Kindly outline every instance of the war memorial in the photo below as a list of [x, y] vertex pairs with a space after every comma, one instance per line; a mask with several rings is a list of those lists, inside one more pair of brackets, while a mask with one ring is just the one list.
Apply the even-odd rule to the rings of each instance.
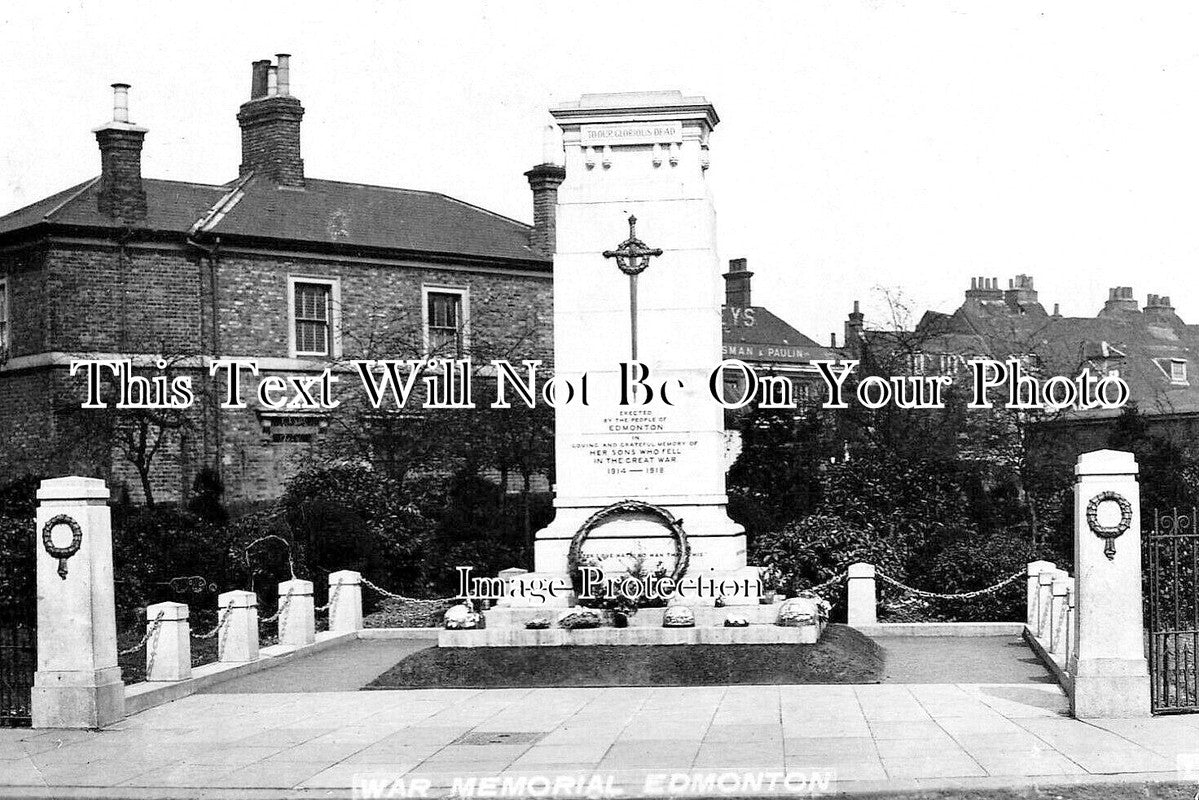
[[[133, 503], [93, 470], [60, 471], [33, 482], [21, 526], [28, 592], [12, 594], [8, 563], [0, 573], [0, 796], [217, 798], [822, 796], [1009, 797], [1190, 796], [1199, 768], [1195, 511], [1165, 507], [1145, 476], [1168, 459], [1135, 437], [1068, 456], [1070, 480], [1053, 499], [1067, 555], [1038, 542], [980, 584], [973, 573], [993, 543], [970, 538], [920, 556], [942, 567], [918, 587], [889, 548], [899, 528], [965, 527], [965, 491], [943, 502], [939, 473], [905, 489], [946, 518], [912, 520], [904, 507], [836, 516], [820, 505], [779, 528], [793, 550], [757, 546], [758, 529], [729, 496], [735, 468], [753, 441], [749, 422], [733, 436], [726, 411], [737, 406], [801, 412], [791, 377], [751, 381], [741, 404], [719, 399], [746, 386], [718, 372], [727, 355], [730, 297], [744, 293], [735, 319], [768, 319], [749, 299], [745, 260], [722, 275], [711, 168], [720, 164], [717, 109], [707, 98], [676, 91], [591, 92], [551, 106], [553, 152], [527, 174], [537, 217], [531, 227], [438, 194], [308, 179], [299, 151], [300, 102], [290, 94], [290, 55], [254, 63], [250, 100], [239, 109], [244, 162], [230, 184], [175, 186], [140, 180], [141, 127], [130, 120], [127, 84], [115, 84], [114, 120], [95, 131], [106, 171], [95, 182], [19, 215], [52, 267], [57, 247], [92, 247], [85, 236], [112, 234], [126, 276], [218, 304], [225, 280], [247, 316], [223, 327], [218, 310], [198, 313], [195, 328], [213, 339], [211, 353], [180, 358], [178, 384], [138, 376], [164, 359], [100, 351], [0, 363], [0, 381], [52, 368], [87, 381], [86, 411], [110, 411], [100, 391], [105, 368], [120, 379], [120, 398], [172, 386], [171, 407], [132, 407], [135, 412], [188, 412], [203, 390], [227, 403], [169, 446], [214, 456], [252, 491], [289, 493], [313, 474], [305, 501], [245, 512], [249, 534], [197, 504], [177, 516], [192, 526], [130, 532]], [[552, 506], [503, 570], [441, 557], [448, 540], [425, 536], [412, 485], [446, 478], [432, 468], [389, 484], [374, 461], [318, 453], [317, 471], [284, 479], [283, 454], [265, 468], [256, 452], [319, 444], [349, 418], [381, 439], [447, 411], [514, 413], [552, 405], [553, 462], [468, 483], [480, 509], [509, 512], [509, 486], [551, 474]], [[1119, 348], [1108, 340], [1078, 374], [1046, 378], [1021, 358], [973, 358], [959, 375], [933, 374], [907, 352], [908, 375], [854, 382], [856, 408], [944, 409], [935, 389], [927, 404], [904, 405], [905, 388], [949, 387], [970, 371], [1013, 429], [1041, 409], [1119, 414], [1143, 375], [1110, 367]], [[552, 355], [491, 361], [490, 378], [512, 390], [487, 409], [471, 404], [468, 346], [487, 341], [486, 301], [494, 300], [511, 330], [536, 299], [552, 317]], [[889, 331], [864, 331], [856, 304], [844, 343], [817, 350], [786, 328], [786, 353], [813, 352], [802, 378], [833, 397]], [[419, 358], [391, 351], [361, 353], [353, 303], [390, 305], [393, 293], [417, 296]], [[1015, 306], [983, 278], [968, 297], [983, 316], [1040, 320], [1030, 280], [1012, 288]], [[245, 336], [262, 302], [288, 314], [262, 358], [219, 352], [220, 335]], [[162, 281], [144, 254], [183, 234], [181, 263], [208, 282]], [[422, 559], [456, 574], [456, 593], [437, 597], [448, 576], [413, 578], [375, 556]], [[842, 442], [810, 469], [824, 490], [858, 455]], [[419, 377], [439, 400], [424, 418], [386, 405], [386, 395], [411, 397]], [[126, 564], [154, 558], [156, 535], [183, 566], [142, 580]], [[520, 391], [519, 363], [552, 366], [552, 385]], [[357, 376], [371, 405], [361, 417], [337, 417]], [[1181, 387], [1186, 360], [1164, 354], [1155, 368]], [[1162, 342], [1178, 340], [1164, 310], [1150, 322]], [[142, 591], [132, 628], [118, 598]], [[1019, 505], [997, 481], [969, 487]], [[302, 257], [262, 233], [281, 225]], [[141, 499], [150, 506], [157, 472], [144, 469]], [[24, 293], [23, 263], [0, 276]], [[209, 581], [223, 559], [241, 580]], [[343, 534], [332, 543], [304, 537], [315, 528]], [[995, 601], [1003, 617], [962, 612]], [[211, 535], [224, 552], [188, 548]], [[469, 514], [447, 515], [449, 526], [478, 524]], [[850, 507], [872, 486], [846, 487]], [[451, 230], [462, 253], [439, 252]], [[768, 440], [773, 419], [751, 417]], [[885, 544], [863, 556], [866, 533]], [[435, 343], [461, 358], [429, 356]]]

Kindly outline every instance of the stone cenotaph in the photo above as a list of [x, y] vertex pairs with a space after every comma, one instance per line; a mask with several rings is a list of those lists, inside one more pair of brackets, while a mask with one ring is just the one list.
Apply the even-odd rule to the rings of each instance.
[[[746, 567], [746, 532], [726, 515], [726, 444], [723, 409], [711, 395], [708, 380], [721, 361], [721, 280], [716, 244], [716, 215], [705, 175], [709, 161], [709, 138], [719, 118], [708, 100], [665, 91], [588, 95], [550, 110], [563, 133], [566, 175], [558, 193], [554, 289], [555, 376], [580, 387], [586, 375], [586, 402], [573, 401], [556, 407], [555, 519], [535, 537], [535, 571], [508, 578], [513, 585], [548, 580], [569, 581], [583, 561], [604, 571], [627, 569], [630, 563], [729, 587], [721, 605], [758, 605], [760, 590], [758, 569]], [[706, 593], [680, 592], [693, 605], [715, 605], [720, 589]], [[621, 404], [622, 390], [643, 375], [646, 386]], [[506, 600], [500, 606], [541, 605], [543, 601]], [[556, 596], [549, 605], [570, 605], [575, 598]]]

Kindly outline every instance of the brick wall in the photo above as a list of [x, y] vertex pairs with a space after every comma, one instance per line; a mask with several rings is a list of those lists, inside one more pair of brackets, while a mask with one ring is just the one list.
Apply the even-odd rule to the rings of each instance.
[[[276, 254], [227, 254], [216, 260], [216, 328], [222, 356], [289, 358], [289, 275], [338, 280], [340, 287], [340, 326], [345, 357], [413, 358], [422, 338], [422, 285], [467, 289], [473, 343], [486, 357], [539, 358], [552, 365], [552, 288], [549, 276], [390, 265], [333, 259], [285, 258]], [[0, 273], [8, 277], [12, 302], [14, 356], [154, 353], [181, 356], [211, 352], [209, 263], [182, 245], [98, 241], [92, 244], [37, 246], [0, 253]], [[78, 409], [85, 383], [61, 365], [0, 370], [0, 484], [26, 473], [102, 476], [137, 503], [144, 499], [136, 470], [117, 453], [90, 441], [103, 426], [102, 413]], [[303, 462], [319, 453], [326, 433], [307, 438], [271, 434], [254, 409], [220, 410], [198, 403], [185, 430], [171, 432], [155, 461], [152, 482], [157, 501], [185, 500], [198, 469], [219, 462], [230, 502], [273, 499]], [[196, 389], [204, 392], [208, 379], [204, 370], [191, 372]], [[343, 391], [358, 391], [357, 375], [346, 374]]]
[[242, 106], [237, 117], [242, 131], [242, 163], [240, 169], [242, 175], [253, 170], [282, 185], [304, 186], [304, 172], [300, 146], [301, 121], [304, 111], [299, 101], [292, 96], [274, 96], [249, 101]]

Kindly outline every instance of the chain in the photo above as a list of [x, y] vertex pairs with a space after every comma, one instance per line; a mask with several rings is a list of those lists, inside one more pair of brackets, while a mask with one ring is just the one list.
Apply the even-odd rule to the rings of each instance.
[[337, 598], [341, 590], [343, 584], [338, 583], [334, 585], [333, 590], [329, 595], [327, 603], [321, 606], [314, 608], [314, 612], [321, 612], [328, 611], [333, 608]]
[[817, 593], [831, 587], [846, 578], [848, 573], [846, 570], [836, 575], [821, 583], [803, 590], [804, 592]]
[[[281, 615], [285, 612], [290, 602], [292, 595], [290, 588], [288, 592], [280, 603], [275, 613], [267, 618], [263, 618], [260, 622], [267, 623], [274, 622], [280, 619]], [[279, 627], [282, 628], [282, 623]], [[282, 632], [280, 629], [280, 636]]]
[[165, 615], [165, 611], [160, 611], [157, 615], [154, 620], [150, 621], [148, 625], [145, 633], [137, 644], [128, 648], [119, 651], [119, 655], [129, 655], [141, 649], [157, 631]]
[[914, 588], [906, 585], [880, 571], [875, 570], [878, 578], [902, 590], [921, 597], [933, 599], [946, 599], [965, 600], [995, 593], [1019, 579], [1026, 577], [1026, 570], [1020, 570], [996, 584], [982, 589], [961, 593], [943, 593], [931, 592]]
[[450, 596], [439, 598], [417, 598], [409, 597], [389, 591], [381, 587], [364, 577], [362, 577], [360, 582], [387, 598], [400, 600], [411, 603], [429, 605], [431, 606], [454, 600], [461, 599], [457, 596]]
[[228, 604], [222, 612], [215, 627], [209, 631], [203, 634], [192, 634], [195, 638], [203, 640], [210, 639], [219, 634], [226, 624], [234, 607]]

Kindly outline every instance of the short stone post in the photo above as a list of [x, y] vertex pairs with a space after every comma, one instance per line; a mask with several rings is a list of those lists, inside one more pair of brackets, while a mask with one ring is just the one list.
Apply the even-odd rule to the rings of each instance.
[[1052, 617], [1052, 583], [1058, 576], [1058, 569], [1043, 570], [1038, 577], [1038, 613], [1037, 636], [1043, 640], [1048, 641], [1051, 635]]
[[1064, 638], [1065, 649], [1064, 654], [1065, 663], [1069, 666], [1071, 662], [1071, 657], [1076, 648], [1075, 599], [1075, 579], [1070, 577], [1067, 588], [1066, 619]]
[[328, 577], [329, 597], [328, 619], [330, 632], [340, 633], [357, 631], [363, 629], [361, 573], [354, 571], [345, 570], [331, 573]]
[[1043, 571], [1056, 569], [1056, 565], [1052, 562], [1041, 560], [1027, 563], [1027, 572], [1026, 624], [1030, 630], [1039, 635], [1040, 610], [1039, 605], [1039, 576]]
[[162, 602], [146, 607], [147, 625], [153, 625], [158, 618], [157, 628], [151, 631], [146, 643], [146, 681], [179, 681], [191, 678], [191, 645], [188, 605], [174, 602]]
[[279, 606], [282, 610], [278, 618], [278, 644], [298, 647], [312, 644], [315, 640], [315, 616], [312, 581], [293, 579], [278, 584]]
[[877, 624], [877, 596], [876, 592], [875, 567], [871, 564], [858, 562], [850, 565], [847, 572], [847, 624], [852, 626]]
[[257, 598], [256, 594], [248, 591], [235, 590], [220, 594], [218, 598], [221, 625], [218, 635], [218, 657], [220, 662], [233, 663], [256, 661], [259, 656], [259, 640]]
[[1058, 574], [1051, 584], [1051, 605], [1050, 616], [1051, 622], [1049, 638], [1049, 651], [1057, 656], [1065, 652], [1067, 636], [1067, 612], [1068, 590], [1070, 579], [1067, 574]]
[[1142, 603], [1141, 544], [1138, 467], [1132, 453], [1102, 450], [1080, 455], [1075, 470], [1075, 545], [1077, 642], [1069, 671], [1073, 677], [1072, 712], [1078, 718], [1142, 717], [1150, 714], [1148, 665], [1145, 655]]
[[36, 527], [37, 665], [31, 699], [32, 725], [36, 728], [99, 728], [124, 718], [124, 687], [117, 661], [117, 649], [109, 492], [103, 479], [66, 477], [41, 482], [37, 495]]

